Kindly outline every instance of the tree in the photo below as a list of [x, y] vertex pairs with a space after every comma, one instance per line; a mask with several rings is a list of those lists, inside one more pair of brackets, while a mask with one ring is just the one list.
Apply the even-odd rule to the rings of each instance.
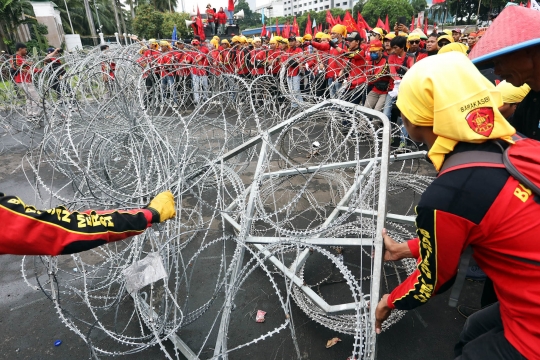
[[164, 13], [163, 16], [163, 22], [161, 28], [161, 37], [166, 38], [170, 38], [175, 24], [177, 28], [177, 35], [179, 39], [185, 39], [188, 35], [188, 29], [185, 24], [185, 20], [190, 20], [191, 16], [187, 13]]
[[363, 8], [362, 15], [369, 24], [373, 26], [377, 23], [378, 18], [384, 19], [388, 15], [389, 19], [389, 23], [391, 26], [397, 22], [399, 17], [404, 17], [407, 19], [411, 19], [414, 11], [408, 0], [368, 0]]
[[137, 8], [136, 16], [133, 22], [133, 31], [141, 38], [157, 38], [165, 34], [160, 34], [161, 29], [163, 21], [163, 14], [150, 5], [139, 5]]
[[366, 1], [364, 0], [359, 0], [354, 6], [352, 10], [352, 14], [355, 19], [357, 20], [356, 18], [359, 11], [361, 13], [363, 10], [363, 8], [366, 3]]
[[23, 18], [23, 13], [26, 14], [34, 15], [33, 8], [29, 1], [23, 0], [0, 0], [0, 34], [2, 34], [5, 40], [11, 40], [10, 43], [20, 41], [16, 29], [20, 24], [35, 22], [34, 20], [27, 18]]
[[246, 0], [240, 0], [235, 6], [235, 14], [243, 9], [245, 18], [237, 21], [241, 29], [252, 27], [258, 27], [262, 26], [261, 17], [261, 13], [255, 13], [250, 9], [249, 5]]
[[427, 6], [427, 4], [426, 0], [411, 0], [411, 6], [413, 7], [414, 13], [415, 14], [426, 10]]
[[149, 4], [153, 5], [153, 7], [159, 11], [164, 12], [169, 12], [172, 10], [174, 13], [174, 10], [177, 5], [177, 0], [149, 0]]

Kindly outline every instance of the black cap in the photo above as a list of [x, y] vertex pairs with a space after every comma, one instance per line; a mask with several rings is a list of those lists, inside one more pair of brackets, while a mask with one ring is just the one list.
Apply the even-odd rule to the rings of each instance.
[[291, 35], [288, 39], [289, 42], [294, 41], [296, 41], [296, 37], [292, 36]]
[[349, 33], [346, 38], [347, 41], [361, 41], [362, 39], [362, 38], [358, 32], [354, 31], [350, 33]]

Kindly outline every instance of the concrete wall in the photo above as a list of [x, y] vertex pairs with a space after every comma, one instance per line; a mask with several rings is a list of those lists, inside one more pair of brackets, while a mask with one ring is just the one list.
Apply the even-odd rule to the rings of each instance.
[[54, 47], [60, 47], [64, 40], [64, 32], [62, 26], [62, 22], [60, 16], [60, 12], [56, 9], [54, 4], [49, 1], [31, 1], [37, 21], [41, 24], [47, 26], [49, 34], [46, 37], [50, 45]]

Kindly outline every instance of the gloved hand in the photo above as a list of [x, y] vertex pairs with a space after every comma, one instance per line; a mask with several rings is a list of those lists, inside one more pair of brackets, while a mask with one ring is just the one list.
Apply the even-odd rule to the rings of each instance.
[[173, 195], [170, 190], [162, 192], [152, 199], [150, 203], [147, 207], [153, 214], [152, 223], [162, 222], [175, 217], [176, 216], [175, 207], [175, 203]]
[[329, 43], [332, 48], [336, 48], [337, 47], [337, 43], [335, 43], [331, 41]]

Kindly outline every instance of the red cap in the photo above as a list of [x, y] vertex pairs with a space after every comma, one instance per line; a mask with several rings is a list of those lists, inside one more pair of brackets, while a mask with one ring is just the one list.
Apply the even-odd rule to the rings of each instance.
[[462, 31], [461, 29], [456, 29], [458, 28], [454, 29], [453, 28], [452, 32], [460, 33], [461, 35]]
[[383, 49], [383, 46], [381, 41], [379, 40], [372, 40], [370, 43], [370, 51], [378, 51]]
[[[514, 52], [524, 48], [540, 44], [540, 12], [532, 9], [519, 6], [508, 6], [499, 15], [471, 51], [469, 57], [477, 66], [498, 56]], [[519, 18], [519, 24], [515, 23]]]

